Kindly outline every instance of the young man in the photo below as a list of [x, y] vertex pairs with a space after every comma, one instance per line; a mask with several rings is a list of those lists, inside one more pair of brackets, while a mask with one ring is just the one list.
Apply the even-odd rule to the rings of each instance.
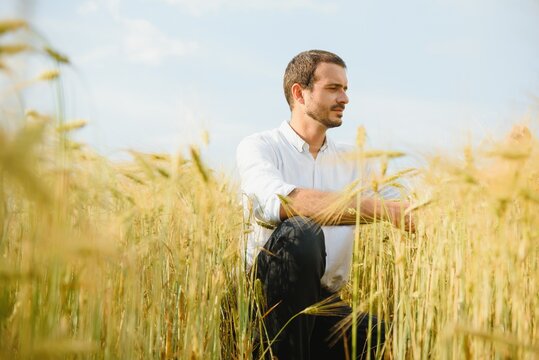
[[[242, 140], [237, 149], [237, 161], [243, 193], [247, 196], [246, 209], [254, 215], [253, 231], [249, 235], [246, 258], [250, 266], [256, 263], [256, 277], [262, 281], [268, 313], [264, 319], [267, 335], [271, 342], [271, 351], [278, 359], [344, 359], [351, 346], [343, 340], [332, 346], [327, 340], [334, 326], [343, 316], [323, 316], [301, 315], [288, 322], [294, 315], [340, 290], [349, 277], [353, 246], [353, 234], [357, 210], [363, 222], [381, 219], [390, 221], [396, 226], [400, 226], [403, 203], [387, 201], [383, 203], [374, 199], [362, 199], [359, 205], [354, 198], [341, 206], [335, 205], [340, 190], [360, 177], [360, 171], [350, 156], [353, 147], [336, 144], [326, 134], [327, 130], [341, 125], [344, 110], [348, 102], [346, 66], [341, 57], [326, 51], [313, 50], [300, 53], [289, 62], [284, 75], [284, 93], [291, 110], [291, 118], [276, 129], [251, 135]], [[364, 356], [370, 351], [373, 360], [376, 349], [365, 349], [370, 332], [372, 345], [384, 342], [384, 329], [373, 316], [370, 321], [374, 328], [368, 328], [369, 316], [362, 316], [358, 322], [358, 343], [359, 355]], [[407, 228], [412, 228], [413, 224], [408, 216]], [[328, 215], [322, 220], [318, 215], [324, 212]], [[352, 309], [345, 307], [343, 312], [350, 313]], [[287, 197], [286, 203], [282, 203], [281, 197]]]

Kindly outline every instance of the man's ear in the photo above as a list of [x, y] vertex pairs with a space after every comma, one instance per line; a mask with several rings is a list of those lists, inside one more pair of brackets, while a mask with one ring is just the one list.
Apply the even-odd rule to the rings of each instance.
[[296, 83], [294, 83], [291, 88], [291, 92], [294, 100], [300, 103], [301, 104], [305, 104], [304, 98], [303, 95], [303, 89], [300, 84]]

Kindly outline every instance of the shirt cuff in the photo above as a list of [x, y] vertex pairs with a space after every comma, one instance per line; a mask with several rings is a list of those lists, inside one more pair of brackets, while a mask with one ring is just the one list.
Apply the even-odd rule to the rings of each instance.
[[281, 223], [280, 215], [280, 211], [281, 201], [278, 196], [279, 195], [286, 197], [297, 187], [294, 185], [288, 184], [284, 184], [278, 188], [275, 193], [271, 196], [266, 205], [265, 217], [269, 222], [276, 223]]

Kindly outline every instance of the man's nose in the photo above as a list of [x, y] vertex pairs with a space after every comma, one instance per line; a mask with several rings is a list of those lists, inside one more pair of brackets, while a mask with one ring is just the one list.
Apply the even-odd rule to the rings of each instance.
[[349, 101], [349, 99], [346, 93], [347, 92], [342, 91], [337, 100], [338, 103], [343, 104], [347, 104]]

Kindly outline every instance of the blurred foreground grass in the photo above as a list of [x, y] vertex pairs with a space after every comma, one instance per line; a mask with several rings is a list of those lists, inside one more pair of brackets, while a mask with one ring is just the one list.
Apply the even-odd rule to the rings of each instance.
[[[251, 227], [242, 217], [237, 186], [206, 167], [194, 146], [189, 157], [131, 151], [132, 162], [114, 163], [80, 143], [70, 140], [70, 134], [85, 124], [80, 121], [65, 121], [61, 109], [49, 116], [22, 108], [18, 115], [3, 111], [1, 123], [18, 124], [14, 129], [2, 126], [0, 140], [0, 358], [168, 358], [186, 359], [249, 358], [252, 350], [251, 332], [261, 324], [249, 316], [254, 303], [253, 290], [243, 272], [241, 240]], [[435, 157], [415, 178], [412, 194], [418, 221], [418, 233], [411, 236], [382, 223], [358, 227], [353, 279], [342, 295], [361, 310], [377, 314], [389, 323], [390, 349], [386, 356], [396, 359], [539, 358], [539, 146], [529, 130], [520, 125], [506, 139], [467, 149], [461, 154]], [[0, 63], [22, 52], [46, 54], [58, 67], [39, 76], [39, 81], [57, 82], [69, 60], [48, 46], [0, 44]], [[377, 191], [398, 179], [384, 171], [390, 153], [379, 152], [380, 171], [370, 182]], [[0, 22], [0, 35], [29, 28], [25, 22]], [[1, 93], [5, 94], [21, 92], [16, 85]]]

